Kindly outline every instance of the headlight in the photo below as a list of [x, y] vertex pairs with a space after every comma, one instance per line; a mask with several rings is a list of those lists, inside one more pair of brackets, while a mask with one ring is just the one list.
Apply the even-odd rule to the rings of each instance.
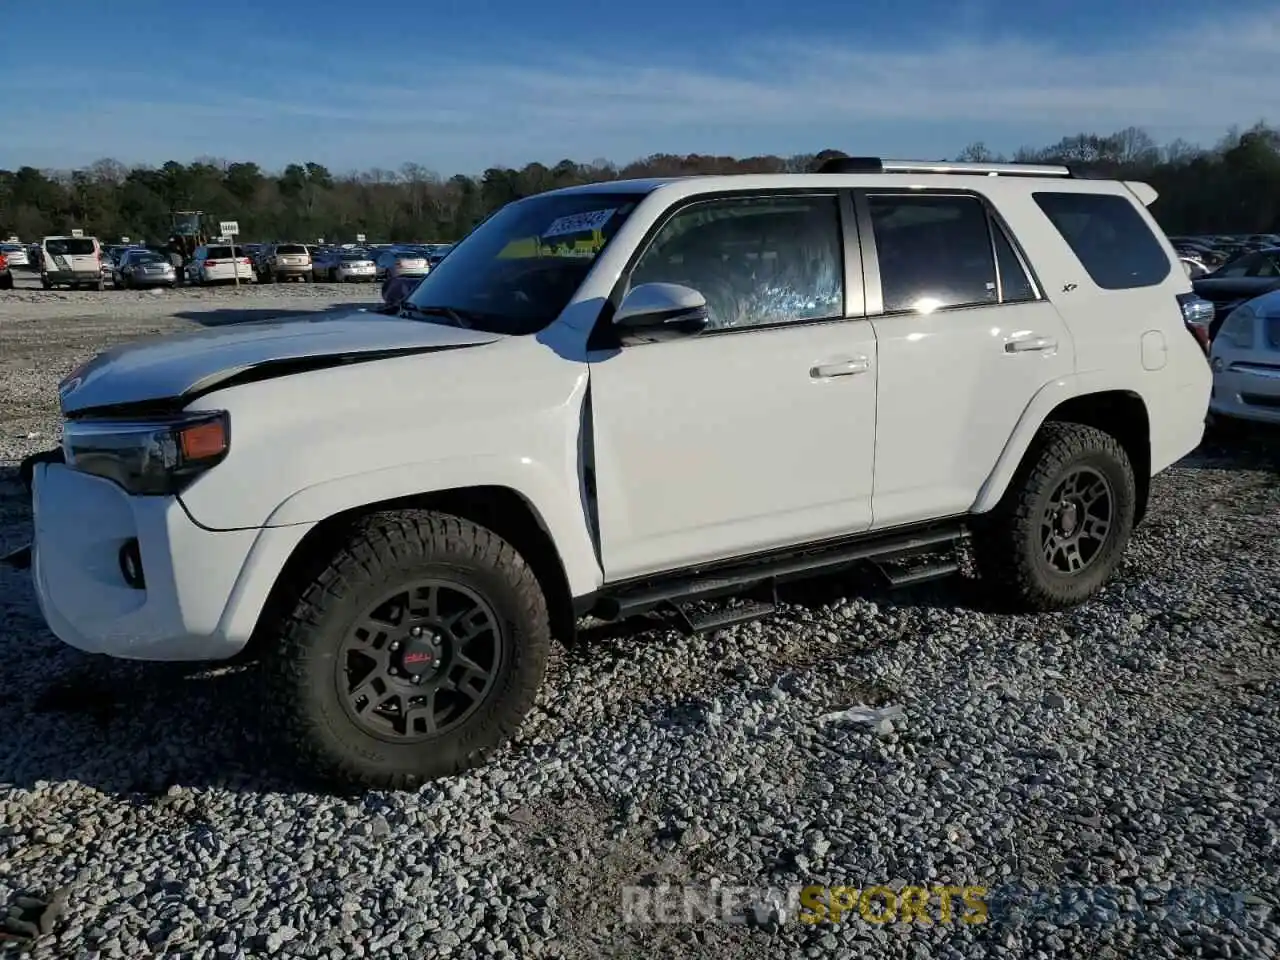
[[1243, 305], [1238, 307], [1227, 316], [1219, 330], [1217, 337], [1224, 342], [1239, 349], [1250, 349], [1254, 343], [1256, 314], [1249, 306]]
[[186, 487], [200, 475], [224, 459], [229, 449], [229, 416], [218, 410], [157, 420], [109, 421], [71, 420], [64, 425], [63, 446], [67, 465], [73, 469], [113, 481], [131, 494], [151, 496], [174, 495]]

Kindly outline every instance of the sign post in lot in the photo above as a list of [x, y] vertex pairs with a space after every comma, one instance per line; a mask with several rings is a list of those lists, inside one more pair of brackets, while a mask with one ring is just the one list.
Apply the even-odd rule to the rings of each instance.
[[357, 243], [362, 243], [366, 242], [366, 235], [363, 233], [357, 233], [355, 238]]
[[238, 257], [235, 248], [235, 242], [239, 232], [238, 221], [220, 221], [220, 234], [229, 238], [231, 246], [230, 247], [231, 256], [233, 263], [233, 272], [235, 285], [238, 291], [239, 284]]
[[82, 229], [76, 228], [71, 230], [71, 236], [74, 238], [82, 238], [84, 234]]

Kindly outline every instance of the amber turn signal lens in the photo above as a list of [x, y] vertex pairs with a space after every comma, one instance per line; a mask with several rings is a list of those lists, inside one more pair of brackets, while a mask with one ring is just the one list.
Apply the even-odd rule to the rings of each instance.
[[227, 436], [224, 422], [219, 419], [182, 428], [178, 434], [181, 451], [185, 460], [199, 460], [219, 456], [227, 450]]

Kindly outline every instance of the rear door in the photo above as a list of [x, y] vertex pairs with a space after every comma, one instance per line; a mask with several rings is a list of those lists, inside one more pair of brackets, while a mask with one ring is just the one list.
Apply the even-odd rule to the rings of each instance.
[[889, 189], [855, 192], [867, 279], [867, 306], [878, 344], [879, 370], [873, 511], [876, 528], [968, 513], [1033, 396], [1048, 382], [1074, 372], [1072, 334], [1041, 288], [1006, 223], [982, 195], [968, 191]]
[[75, 272], [90, 274], [100, 272], [102, 264], [101, 257], [101, 247], [96, 239], [87, 237], [71, 238], [68, 242], [68, 260]]

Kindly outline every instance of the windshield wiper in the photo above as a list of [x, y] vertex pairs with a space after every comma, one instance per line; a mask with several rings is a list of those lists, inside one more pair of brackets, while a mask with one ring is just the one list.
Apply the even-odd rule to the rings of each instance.
[[471, 324], [459, 310], [445, 306], [419, 306], [405, 302], [400, 305], [401, 315], [416, 315], [422, 317], [442, 317], [448, 321], [448, 325], [466, 329], [471, 329]]

